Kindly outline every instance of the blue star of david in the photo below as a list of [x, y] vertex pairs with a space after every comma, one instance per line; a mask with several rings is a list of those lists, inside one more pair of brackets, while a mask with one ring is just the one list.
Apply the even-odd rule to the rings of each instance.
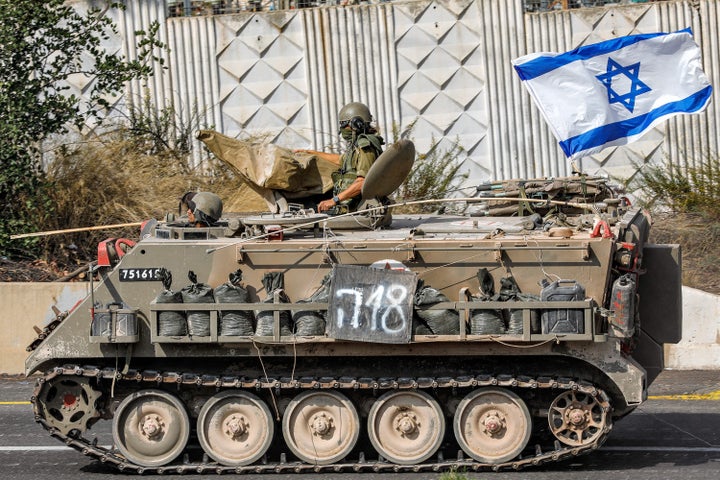
[[[639, 79], [640, 62], [627, 66], [623, 66], [612, 59], [608, 57], [607, 69], [605, 73], [596, 76], [597, 79], [604, 84], [608, 91], [608, 101], [610, 104], [615, 103], [620, 103], [632, 113], [634, 109], [636, 98], [640, 95], [653, 90]], [[631, 82], [630, 91], [621, 95], [612, 88], [612, 84], [613, 78], [619, 75], [625, 75]]]

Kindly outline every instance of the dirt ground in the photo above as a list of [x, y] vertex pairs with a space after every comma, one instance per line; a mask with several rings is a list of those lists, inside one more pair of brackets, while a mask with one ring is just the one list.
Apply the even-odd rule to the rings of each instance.
[[[655, 243], [679, 243], [682, 247], [683, 269], [683, 283], [688, 286], [720, 295], [720, 250], [716, 247], [720, 239], [720, 222], [710, 222], [697, 215], [677, 214], [656, 214], [653, 218], [654, 223], [651, 232], [651, 241]], [[77, 267], [73, 266], [66, 268], [59, 266], [57, 261], [31, 260], [11, 260], [0, 257], [0, 282], [42, 282], [57, 281], [66, 277]], [[73, 277], [72, 281], [82, 280], [81, 278]]]

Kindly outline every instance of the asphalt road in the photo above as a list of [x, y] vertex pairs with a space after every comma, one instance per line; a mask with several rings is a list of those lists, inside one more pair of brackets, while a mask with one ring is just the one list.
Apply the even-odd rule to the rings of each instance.
[[[629, 416], [617, 423], [605, 445], [596, 452], [557, 464], [515, 472], [471, 472], [458, 477], [471, 479], [576, 480], [589, 479], [638, 480], [651, 479], [716, 480], [720, 472], [720, 371], [703, 372], [665, 371], [650, 389], [650, 399]], [[94, 480], [128, 477], [51, 439], [34, 420], [28, 399], [34, 382], [20, 379], [0, 379], [0, 470], [4, 479]], [[360, 480], [439, 480], [441, 473], [422, 473], [382, 474], [372, 473], [322, 474], [323, 479]], [[274, 480], [294, 478], [315, 478], [318, 474], [284, 475], [241, 475], [241, 477]], [[112, 443], [107, 421], [93, 433], [104, 446]], [[162, 478], [187, 478], [187, 475], [163, 475]]]

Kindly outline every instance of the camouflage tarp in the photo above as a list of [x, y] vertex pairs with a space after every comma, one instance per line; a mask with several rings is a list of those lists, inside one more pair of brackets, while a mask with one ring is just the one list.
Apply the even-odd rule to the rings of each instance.
[[300, 198], [328, 192], [334, 186], [330, 174], [339, 167], [310, 154], [296, 153], [289, 149], [266, 143], [242, 141], [211, 130], [201, 130], [197, 137], [206, 144], [209, 150], [246, 180], [250, 186], [268, 200], [271, 196], [268, 190], [280, 192], [287, 199]]

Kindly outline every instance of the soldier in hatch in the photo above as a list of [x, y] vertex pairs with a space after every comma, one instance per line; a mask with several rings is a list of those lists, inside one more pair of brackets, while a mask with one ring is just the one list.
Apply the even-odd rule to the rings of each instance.
[[215, 225], [222, 215], [223, 205], [222, 200], [216, 194], [209, 192], [186, 192], [180, 199], [179, 214], [186, 207], [189, 226], [200, 227], [207, 227]]
[[318, 205], [318, 211], [322, 212], [334, 209], [341, 214], [343, 210], [354, 211], [360, 203], [362, 187], [366, 176], [371, 166], [382, 152], [383, 138], [377, 134], [376, 129], [371, 125], [372, 119], [369, 108], [364, 104], [357, 102], [352, 102], [342, 107], [338, 115], [339, 121], [339, 133], [347, 143], [348, 148], [342, 155], [311, 150], [295, 150], [315, 155], [340, 167], [332, 176], [334, 186], [332, 198], [321, 201]]

